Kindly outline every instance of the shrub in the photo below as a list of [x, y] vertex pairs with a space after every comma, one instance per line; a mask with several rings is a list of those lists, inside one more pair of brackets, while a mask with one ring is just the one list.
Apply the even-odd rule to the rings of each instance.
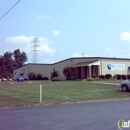
[[42, 80], [49, 80], [49, 78], [47, 77], [42, 77]]
[[53, 81], [66, 81], [66, 78], [64, 77], [54, 77], [50, 80]]
[[92, 78], [96, 78], [96, 74], [94, 74], [93, 73]]
[[112, 78], [112, 75], [110, 74], [106, 74], [105, 77], [107, 79]]
[[63, 74], [67, 73], [65, 72], [68, 71], [71, 69], [69, 67], [65, 67], [64, 69], [63, 67]]
[[32, 73], [28, 74], [29, 81], [30, 80], [35, 80], [36, 78], [36, 74], [35, 73]]
[[40, 73], [38, 73], [36, 77], [37, 80], [41, 80], [42, 78], [42, 74]]
[[126, 78], [130, 79], [130, 74], [126, 76], [128, 77]]
[[54, 67], [53, 72], [51, 72], [51, 79], [54, 77], [58, 77], [58, 72], [57, 70], [56, 72]]
[[125, 80], [127, 79], [127, 76], [125, 75], [121, 75], [122, 79]]
[[105, 75], [99, 75], [99, 78], [104, 79], [105, 79]]
[[67, 80], [70, 80], [70, 68], [69, 67], [65, 67], [64, 69], [63, 67], [63, 73]]
[[121, 78], [122, 78], [120, 74], [117, 74], [116, 76], [119, 81]]

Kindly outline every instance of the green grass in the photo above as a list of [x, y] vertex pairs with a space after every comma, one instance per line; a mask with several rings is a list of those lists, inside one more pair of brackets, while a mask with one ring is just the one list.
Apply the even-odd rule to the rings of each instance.
[[[25, 84], [10, 84], [10, 82], [0, 82], [0, 107], [22, 106], [25, 106], [39, 104], [39, 84], [42, 84], [43, 88], [43, 104], [52, 103], [70, 102], [83, 101], [94, 100], [111, 99], [126, 98], [130, 98], [130, 93], [125, 93], [120, 91], [120, 86], [101, 84], [89, 82], [75, 81], [62, 81], [58, 82], [42, 81], [34, 81], [36, 82]], [[117, 81], [114, 82], [117, 83]]]
[[112, 83], [119, 84], [124, 80], [100, 80], [102, 81], [97, 81], [95, 82], [99, 82]]

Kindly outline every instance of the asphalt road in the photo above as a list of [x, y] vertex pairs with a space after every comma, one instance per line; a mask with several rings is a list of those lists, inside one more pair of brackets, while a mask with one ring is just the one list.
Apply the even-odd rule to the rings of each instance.
[[0, 130], [119, 130], [117, 124], [119, 119], [122, 118], [126, 120], [127, 122], [130, 118], [130, 100], [118, 100], [116, 101], [107, 101], [95, 102], [81, 103], [61, 104], [44, 106], [30, 107], [19, 108], [7, 109], [0, 109]]

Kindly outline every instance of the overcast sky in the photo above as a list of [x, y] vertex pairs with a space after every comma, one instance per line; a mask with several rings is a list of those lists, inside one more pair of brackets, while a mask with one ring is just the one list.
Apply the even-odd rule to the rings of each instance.
[[[39, 39], [39, 63], [52, 63], [72, 57], [82, 57], [84, 52], [84, 56], [89, 57], [97, 56], [102, 57], [111, 57], [130, 58], [130, 0], [21, 0], [21, 2], [3, 18], [0, 22], [0, 55], [7, 51], [12, 51], [19, 48], [22, 51], [26, 51], [28, 58], [28, 63], [32, 62], [31, 42], [35, 36]], [[1, 16], [19, 0], [0, 0], [0, 16]]]

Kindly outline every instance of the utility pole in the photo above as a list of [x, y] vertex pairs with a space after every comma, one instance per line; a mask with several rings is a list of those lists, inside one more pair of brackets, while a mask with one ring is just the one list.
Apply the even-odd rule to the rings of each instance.
[[40, 42], [38, 40], [38, 38], [34, 38], [32, 42], [30, 42], [34, 45], [31, 46], [32, 50], [32, 62], [34, 63], [38, 63], [39, 62], [38, 59], [38, 50], [39, 52], [38, 47], [41, 46], [36, 43]]

